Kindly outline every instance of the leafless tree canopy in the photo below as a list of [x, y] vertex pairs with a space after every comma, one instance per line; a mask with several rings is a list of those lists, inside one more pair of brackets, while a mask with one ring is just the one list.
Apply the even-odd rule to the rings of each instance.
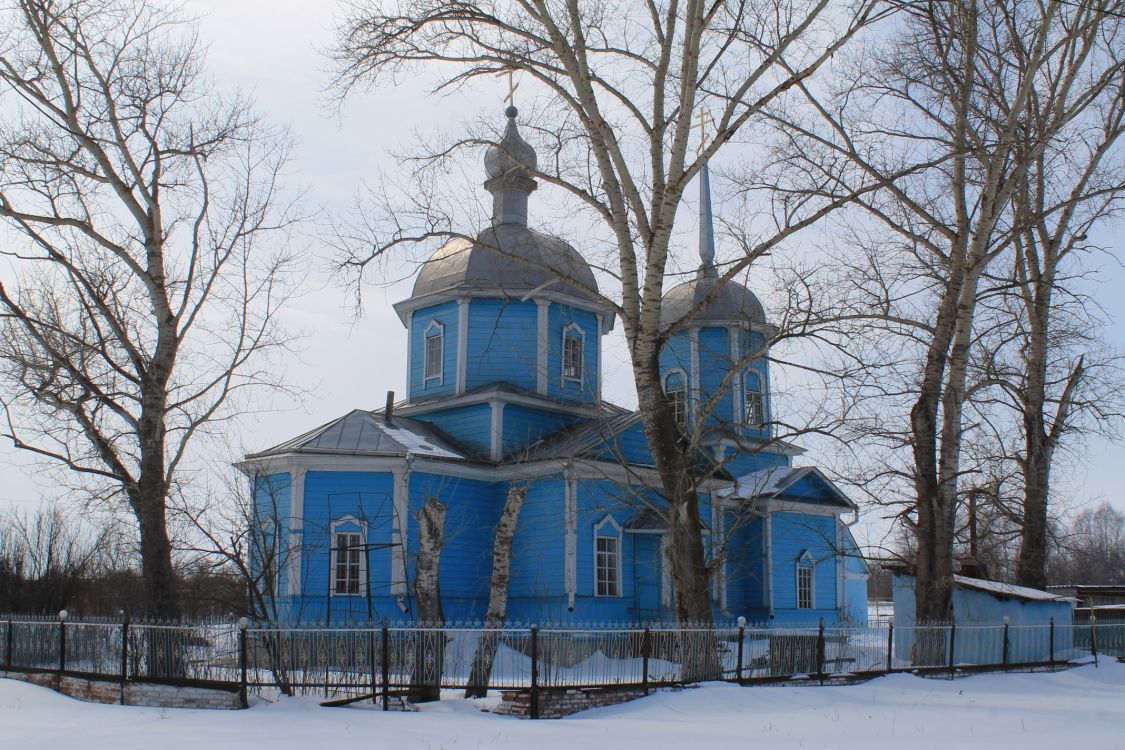
[[19, 446], [74, 471], [97, 496], [119, 500], [130, 509], [138, 524], [149, 614], [174, 616], [177, 602], [166, 522], [167, 499], [176, 494], [196, 438], [238, 412], [246, 389], [277, 384], [268, 356], [288, 343], [275, 318], [286, 295], [290, 258], [283, 242], [265, 245], [295, 218], [279, 194], [278, 176], [288, 151], [288, 138], [263, 126], [244, 99], [219, 97], [204, 74], [202, 51], [192, 28], [177, 14], [145, 0], [21, 0], [0, 10], [0, 212], [11, 237], [3, 250], [8, 269], [0, 289], [0, 361], [7, 436]]

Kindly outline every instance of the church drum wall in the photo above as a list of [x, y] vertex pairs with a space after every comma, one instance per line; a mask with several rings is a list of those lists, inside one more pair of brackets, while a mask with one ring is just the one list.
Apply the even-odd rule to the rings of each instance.
[[[600, 362], [599, 331], [597, 318], [593, 313], [557, 303], [551, 303], [548, 314], [548, 384], [547, 395], [593, 404], [597, 399], [597, 380], [600, 375]], [[582, 382], [562, 381], [562, 343], [564, 328], [572, 323], [578, 325], [583, 333], [584, 367]]]
[[[457, 341], [461, 333], [458, 329], [458, 302], [452, 301], [414, 311], [411, 318], [410, 335], [412, 343], [411, 352], [409, 394], [411, 401], [453, 395], [456, 391], [457, 355]], [[425, 345], [426, 331], [434, 321], [442, 326], [443, 332], [442, 375], [440, 379], [424, 380]]]
[[537, 350], [536, 337], [538, 312], [536, 303], [532, 301], [489, 299], [473, 299], [469, 306], [466, 381], [466, 390], [498, 382], [504, 382], [531, 391], [536, 389], [536, 372]]

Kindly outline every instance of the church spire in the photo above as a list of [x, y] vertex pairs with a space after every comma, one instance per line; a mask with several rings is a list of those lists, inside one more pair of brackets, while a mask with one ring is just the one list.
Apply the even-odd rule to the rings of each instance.
[[715, 276], [717, 272], [714, 264], [715, 258], [715, 245], [708, 164], [704, 162], [699, 174], [699, 213], [699, 253], [701, 261], [699, 272], [700, 276]]
[[527, 225], [527, 198], [538, 186], [531, 176], [537, 166], [537, 157], [533, 148], [520, 136], [516, 122], [519, 110], [512, 104], [504, 110], [508, 121], [503, 135], [497, 144], [489, 147], [485, 153], [484, 162], [487, 178], [483, 186], [494, 195], [492, 225], [507, 224]]

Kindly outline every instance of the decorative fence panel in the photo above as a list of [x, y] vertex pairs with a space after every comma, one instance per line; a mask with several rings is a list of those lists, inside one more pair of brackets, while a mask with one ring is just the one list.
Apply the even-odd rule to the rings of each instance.
[[487, 629], [478, 626], [311, 628], [241, 627], [230, 623], [178, 624], [94, 621], [64, 622], [42, 618], [0, 618], [0, 641], [5, 669], [98, 675], [119, 680], [221, 685], [259, 691], [279, 690], [345, 700], [410, 693], [420, 688], [479, 688], [527, 690], [580, 687], [656, 687], [710, 680], [750, 682], [807, 676], [821, 680], [842, 675], [865, 675], [908, 670], [958, 670], [1069, 663], [1096, 654], [1125, 655], [1125, 623], [959, 626], [954, 623], [896, 628], [891, 624], [862, 628], [816, 627], [810, 628], [634, 626], [564, 626]]

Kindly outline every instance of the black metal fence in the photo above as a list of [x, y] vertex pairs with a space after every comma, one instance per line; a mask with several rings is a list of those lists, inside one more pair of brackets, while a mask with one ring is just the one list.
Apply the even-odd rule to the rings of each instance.
[[484, 628], [470, 625], [434, 627], [394, 626], [323, 628], [260, 627], [223, 622], [188, 624], [56, 620], [12, 616], [0, 618], [4, 670], [55, 672], [120, 680], [223, 687], [248, 691], [319, 695], [335, 701], [370, 698], [387, 707], [389, 699], [425, 688], [482, 688], [537, 691], [554, 688], [675, 686], [705, 680], [724, 680], [746, 684], [806, 677], [812, 680], [903, 671], [959, 671], [1056, 665], [1104, 654], [1125, 655], [1125, 623], [960, 626], [955, 623], [897, 628], [892, 624], [864, 627], [767, 628], [743, 625], [707, 627], [615, 625]]

